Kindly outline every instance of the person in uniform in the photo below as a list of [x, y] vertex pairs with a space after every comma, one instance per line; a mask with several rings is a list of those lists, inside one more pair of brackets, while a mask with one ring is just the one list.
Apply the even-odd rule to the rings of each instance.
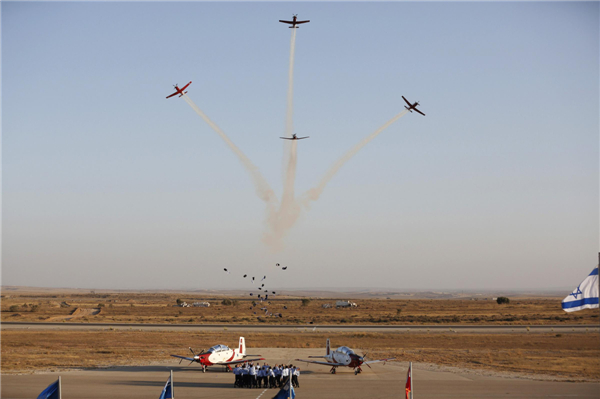
[[297, 367], [293, 367], [292, 376], [292, 381], [293, 385], [297, 388], [299, 388], [299, 380], [298, 378], [300, 374], [300, 369]]
[[275, 374], [272, 368], [270, 366], [268, 369], [268, 376], [269, 384], [269, 388], [274, 388], [276, 385]]
[[277, 387], [281, 387], [281, 376], [282, 372], [281, 365], [277, 365], [275, 368], [274, 372], [275, 374]]
[[284, 365], [282, 371], [282, 379], [281, 383], [284, 387], [290, 377], [290, 370], [288, 366], [289, 365]]
[[257, 377], [256, 379], [257, 372], [257, 368], [253, 365], [251, 364], [249, 372], [250, 376], [250, 387], [248, 388], [253, 388], [257, 386]]
[[240, 369], [239, 365], [236, 365], [233, 370], [233, 373], [235, 377], [234, 387], [239, 387], [240, 385]]

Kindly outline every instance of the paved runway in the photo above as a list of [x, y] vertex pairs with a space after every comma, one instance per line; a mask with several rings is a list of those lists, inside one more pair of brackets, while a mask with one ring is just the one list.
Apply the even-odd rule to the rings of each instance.
[[[157, 398], [169, 375], [169, 369], [174, 369], [175, 391], [176, 398], [270, 399], [278, 390], [250, 389], [233, 388], [233, 374], [220, 371], [220, 367], [210, 370], [204, 374], [196, 367], [179, 366], [177, 360], [167, 362], [150, 366], [122, 367], [110, 369], [26, 375], [2, 375], [1, 397], [5, 399], [20, 398], [34, 398], [49, 384], [62, 375], [63, 398], [113, 399], [138, 397]], [[365, 368], [363, 373], [355, 376], [351, 369], [338, 369], [337, 375], [331, 375], [327, 366], [312, 365], [296, 362], [292, 359], [322, 354], [320, 349], [257, 349], [271, 364], [292, 362], [301, 366], [300, 387], [296, 392], [298, 399], [332, 399], [403, 398], [407, 363], [374, 364], [372, 369]], [[413, 371], [415, 399], [442, 398], [599, 398], [600, 383], [583, 383], [540, 381], [483, 376], [470, 372], [429, 371], [425, 365], [413, 364]]]
[[[384, 325], [321, 325], [252, 325], [210, 324], [206, 325], [198, 324], [149, 324], [127, 323], [71, 323], [17, 322], [2, 322], [1, 329], [34, 329], [39, 330], [58, 329], [81, 330], [128, 329], [151, 331], [220, 331], [224, 330], [238, 332], [293, 332], [301, 330], [325, 332], [332, 331], [343, 332], [447, 332], [451, 330], [466, 333], [498, 333], [527, 332], [528, 326], [524, 325], [513, 326], [509, 325], [430, 325], [406, 326]], [[530, 333], [548, 333], [552, 332], [567, 333], [600, 332], [600, 325], [533, 325], [528, 327]]]

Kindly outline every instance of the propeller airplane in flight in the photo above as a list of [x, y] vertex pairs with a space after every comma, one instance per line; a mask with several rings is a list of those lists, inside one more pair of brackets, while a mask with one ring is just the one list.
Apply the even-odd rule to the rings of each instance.
[[278, 21], [282, 23], [290, 24], [293, 25], [288, 28], [299, 28], [296, 25], [310, 22], [310, 20], [301, 21], [297, 21], [297, 14], [295, 14], [293, 15], [293, 19], [292, 21], [280, 20]]
[[294, 133], [291, 138], [289, 137], [280, 137], [281, 139], [290, 140], [299, 140], [309, 138], [309, 136], [301, 137], [297, 137], [296, 133], [295, 135]]
[[166, 97], [167, 99], [174, 96], [178, 94], [180, 94], [179, 98], [180, 97], [181, 97], [188, 92], [186, 90], [184, 93], [184, 90], [192, 83], [190, 80], [190, 82], [180, 89], [177, 84], [173, 86], [175, 87], [176, 92]]
[[411, 104], [403, 95], [402, 97], [404, 100], [408, 105], [408, 107], [406, 106], [404, 107], [412, 113], [412, 109], [413, 110], [424, 116], [426, 115], [415, 107], [419, 105], [419, 103], [418, 101], [413, 104]]
[[190, 346], [189, 350], [193, 353], [193, 357], [189, 357], [176, 355], [170, 355], [174, 357], [181, 359], [180, 362], [184, 360], [189, 360], [191, 364], [195, 362], [199, 363], [202, 367], [202, 371], [205, 372], [207, 367], [215, 365], [223, 365], [227, 371], [227, 369], [231, 370], [231, 365], [253, 361], [265, 360], [261, 357], [257, 357], [252, 359], [247, 359], [248, 356], [261, 356], [259, 355], [247, 355], [245, 341], [244, 337], [240, 337], [238, 348], [231, 349], [225, 345], [216, 345], [205, 351], [203, 350], [196, 354]]
[[326, 361], [317, 361], [298, 359], [295, 360], [298, 361], [331, 366], [330, 374], [336, 374], [336, 368], [342, 366], [354, 368], [355, 375], [362, 372], [361, 365], [365, 364], [370, 368], [371, 368], [370, 364], [380, 362], [385, 362], [396, 359], [395, 358], [381, 359], [377, 360], [365, 361], [366, 354], [359, 356], [351, 349], [345, 346], [342, 346], [333, 351], [331, 351], [329, 338], [326, 342], [326, 356], [309, 356], [309, 358], [324, 358]]

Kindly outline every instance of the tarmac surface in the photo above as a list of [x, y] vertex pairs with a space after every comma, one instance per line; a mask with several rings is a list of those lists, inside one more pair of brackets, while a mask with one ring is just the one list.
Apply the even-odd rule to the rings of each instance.
[[220, 331], [225, 330], [238, 332], [291, 332], [309, 330], [324, 332], [332, 331], [341, 332], [446, 332], [450, 330], [466, 333], [502, 333], [525, 332], [538, 333], [571, 333], [596, 332], [600, 331], [600, 326], [587, 324], [563, 325], [458, 325], [407, 325], [401, 326], [391, 325], [257, 325], [213, 324], [152, 324], [130, 323], [73, 323], [51, 322], [2, 322], [1, 326], [2, 330], [9, 329], [21, 329], [46, 330], [50, 329], [67, 330], [88, 330], [121, 329], [127, 330], [131, 329], [143, 331]]
[[[1, 397], [5, 399], [20, 398], [34, 398], [47, 386], [61, 376], [63, 398], [111, 399], [141, 397], [158, 398], [169, 375], [169, 370], [174, 370], [175, 398], [269, 399], [276, 395], [278, 389], [249, 389], [233, 387], [234, 376], [230, 373], [223, 372], [221, 367], [213, 367], [203, 374], [197, 366], [179, 365], [177, 360], [173, 359], [160, 364], [102, 369], [16, 375], [2, 375]], [[544, 381], [486, 375], [468, 370], [454, 371], [437, 370], [429, 365], [413, 363], [413, 390], [415, 399], [440, 398], [598, 398], [600, 394], [600, 383], [584, 383]], [[373, 364], [371, 370], [366, 366], [361, 374], [355, 376], [351, 368], [339, 368], [336, 375], [329, 374], [329, 366], [309, 365], [293, 360], [311, 355], [322, 355], [322, 349], [293, 349], [255, 348], [270, 364], [291, 363], [301, 367], [300, 388], [296, 390], [296, 398], [328, 399], [403, 398], [407, 367], [407, 362], [389, 362], [385, 364]]]

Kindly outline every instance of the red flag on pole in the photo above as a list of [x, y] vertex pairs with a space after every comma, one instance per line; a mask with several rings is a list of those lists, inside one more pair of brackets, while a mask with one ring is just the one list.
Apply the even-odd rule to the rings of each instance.
[[405, 399], [412, 399], [412, 361], [411, 363], [410, 361], [409, 366], [407, 373], [407, 378], [406, 382], [405, 389], [406, 394]]

